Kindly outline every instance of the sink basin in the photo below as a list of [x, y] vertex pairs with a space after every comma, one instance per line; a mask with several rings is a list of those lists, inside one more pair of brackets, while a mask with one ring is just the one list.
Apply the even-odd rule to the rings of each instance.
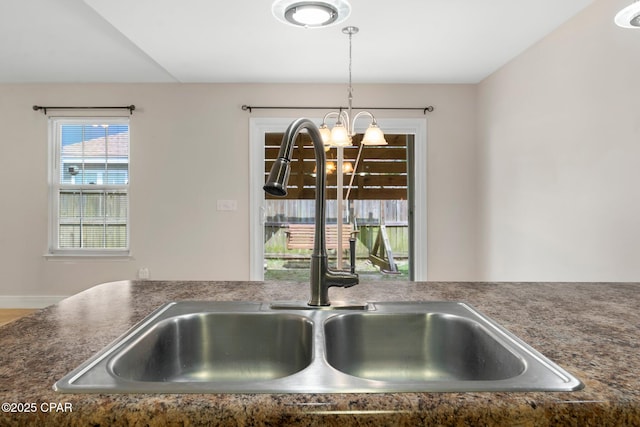
[[526, 369], [525, 361], [493, 337], [488, 330], [476, 322], [459, 316], [437, 313], [412, 313], [408, 314], [369, 314], [341, 315], [329, 319], [325, 325], [327, 359], [330, 365], [343, 372], [357, 377], [383, 381], [456, 381], [503, 380], [521, 375]]
[[223, 302], [184, 301], [165, 304], [114, 342], [56, 382], [53, 389], [63, 393], [343, 393], [505, 391], [571, 391], [584, 387], [580, 381], [469, 305], [455, 302], [354, 303], [311, 309], [302, 303]]
[[155, 325], [115, 357], [109, 366], [113, 374], [127, 380], [157, 382], [233, 382], [269, 380], [288, 376], [303, 369], [311, 363], [312, 349], [311, 323], [303, 317], [285, 314], [244, 314], [216, 313], [197, 313], [169, 318]]

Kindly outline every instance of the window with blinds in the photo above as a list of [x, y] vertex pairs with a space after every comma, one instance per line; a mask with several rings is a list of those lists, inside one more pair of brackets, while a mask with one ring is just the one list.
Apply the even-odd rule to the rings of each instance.
[[51, 254], [106, 255], [127, 255], [129, 247], [129, 164], [130, 138], [128, 118], [50, 118], [51, 168], [51, 215], [50, 250]]

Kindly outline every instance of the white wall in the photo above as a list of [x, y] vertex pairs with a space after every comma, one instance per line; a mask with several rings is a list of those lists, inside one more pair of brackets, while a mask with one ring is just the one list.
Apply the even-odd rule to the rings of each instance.
[[640, 274], [640, 30], [624, 30], [613, 25], [613, 17], [629, 0], [598, 0], [566, 24], [481, 83], [478, 92], [478, 280], [550, 281], [639, 281]]
[[[4, 184], [3, 206], [0, 210], [0, 306], [12, 305], [15, 297], [69, 295], [105, 281], [136, 278], [138, 267], [149, 267], [152, 279], [193, 280], [247, 280], [249, 276], [249, 117], [290, 116], [310, 115], [315, 113], [255, 111], [250, 115], [240, 109], [241, 105], [341, 105], [346, 101], [345, 85], [218, 85], [214, 84], [12, 85], [0, 85], [1, 158], [0, 181]], [[48, 259], [43, 257], [47, 249], [47, 118], [31, 109], [35, 105], [137, 105], [131, 120], [131, 259], [121, 260]], [[355, 87], [356, 104], [366, 106], [436, 106], [436, 111], [428, 114], [428, 166], [428, 182], [417, 184], [417, 191], [428, 191], [428, 267], [430, 280], [472, 280], [475, 276], [475, 181], [476, 89], [474, 85], [364, 85]], [[238, 199], [238, 212], [218, 212], [215, 207], [218, 199]], [[422, 113], [380, 112], [379, 117], [424, 117]]]

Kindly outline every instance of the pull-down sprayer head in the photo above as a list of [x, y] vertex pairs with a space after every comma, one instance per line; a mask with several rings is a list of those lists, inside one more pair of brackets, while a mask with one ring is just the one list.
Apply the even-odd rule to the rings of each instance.
[[263, 188], [266, 192], [274, 196], [283, 197], [287, 195], [287, 185], [289, 178], [291, 168], [289, 159], [278, 157], [272, 167], [267, 180]]
[[[295, 144], [295, 141], [300, 131], [304, 129], [315, 128], [315, 125], [307, 119], [299, 119], [290, 125], [283, 136], [277, 159], [272, 167], [269, 175], [263, 189], [268, 193], [275, 196], [282, 197], [287, 195], [287, 184], [289, 179], [291, 167], [290, 165]], [[321, 161], [324, 163], [324, 153]]]

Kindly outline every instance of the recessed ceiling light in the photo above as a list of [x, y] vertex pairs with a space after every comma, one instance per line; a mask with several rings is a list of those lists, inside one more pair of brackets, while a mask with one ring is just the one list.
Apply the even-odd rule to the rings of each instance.
[[299, 27], [310, 28], [319, 28], [337, 24], [347, 19], [350, 14], [351, 10], [350, 4], [345, 0], [325, 0], [311, 1], [289, 0], [276, 0], [272, 6], [272, 13], [281, 22]]
[[640, 1], [636, 1], [630, 5], [620, 11], [615, 17], [615, 23], [619, 26], [625, 28], [640, 28]]
[[285, 13], [285, 19], [295, 25], [308, 27], [325, 26], [329, 25], [337, 19], [337, 10], [333, 7], [331, 5], [318, 3], [311, 3], [309, 4], [304, 4], [294, 5], [287, 9]]

